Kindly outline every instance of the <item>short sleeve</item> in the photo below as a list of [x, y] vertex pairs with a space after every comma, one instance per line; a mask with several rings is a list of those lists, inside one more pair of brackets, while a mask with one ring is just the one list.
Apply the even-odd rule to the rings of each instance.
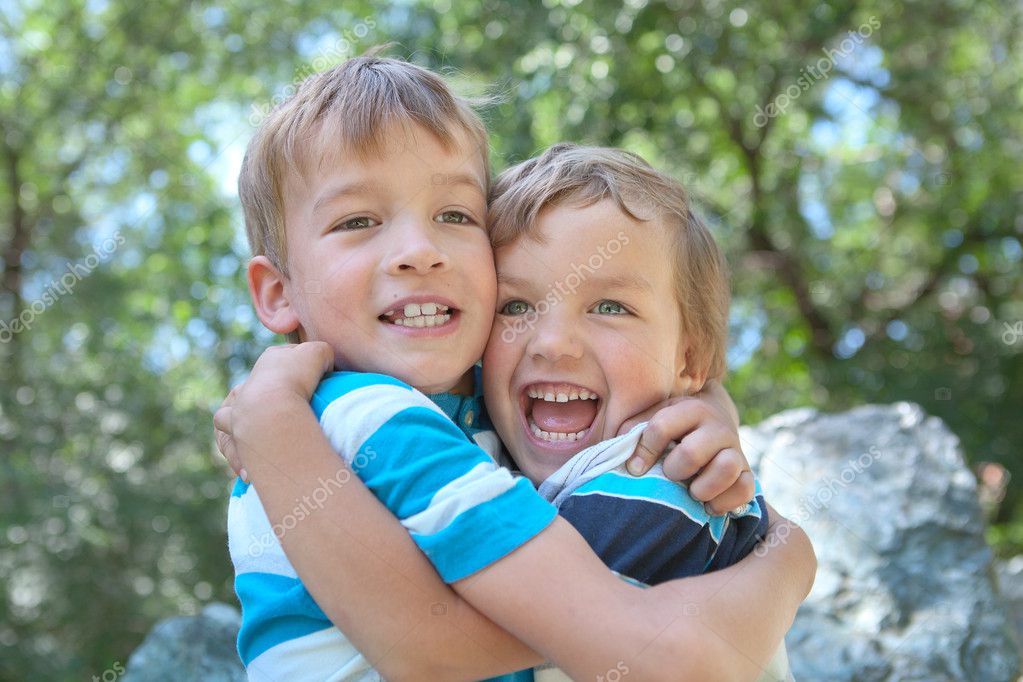
[[446, 582], [458, 581], [506, 556], [546, 528], [556, 515], [556, 508], [539, 496], [526, 479], [511, 475], [474, 443], [426, 396], [396, 379], [380, 375], [342, 372], [324, 378], [313, 397], [312, 406], [331, 444], [369, 488], [403, 524]]
[[686, 487], [656, 474], [634, 477], [619, 469], [600, 475], [579, 488], [561, 504], [560, 514], [582, 534], [594, 550], [609, 567], [627, 577], [651, 585], [677, 578], [698, 575], [736, 562], [756, 545], [761, 524], [766, 531], [766, 514], [760, 514], [763, 500], [747, 505], [746, 514], [710, 515], [702, 504], [690, 496]]

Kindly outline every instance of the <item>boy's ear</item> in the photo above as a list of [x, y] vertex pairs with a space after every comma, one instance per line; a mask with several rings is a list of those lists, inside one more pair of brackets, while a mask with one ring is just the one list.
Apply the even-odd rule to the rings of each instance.
[[257, 315], [264, 326], [275, 333], [289, 334], [298, 329], [300, 322], [295, 310], [289, 299], [285, 288], [286, 278], [266, 256], [260, 255], [250, 259], [247, 269], [247, 280], [250, 293]]
[[694, 395], [700, 392], [705, 384], [707, 379], [708, 367], [702, 367], [698, 368], [691, 355], [690, 349], [681, 349], [673, 395], [678, 396]]

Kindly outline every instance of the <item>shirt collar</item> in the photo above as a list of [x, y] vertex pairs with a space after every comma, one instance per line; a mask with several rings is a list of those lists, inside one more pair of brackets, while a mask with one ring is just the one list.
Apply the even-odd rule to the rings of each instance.
[[481, 364], [477, 363], [473, 369], [473, 376], [474, 382], [473, 395], [461, 395], [448, 392], [432, 394], [426, 396], [433, 402], [454, 422], [468, 435], [481, 431], [493, 429], [487, 414], [483, 397], [482, 370]]

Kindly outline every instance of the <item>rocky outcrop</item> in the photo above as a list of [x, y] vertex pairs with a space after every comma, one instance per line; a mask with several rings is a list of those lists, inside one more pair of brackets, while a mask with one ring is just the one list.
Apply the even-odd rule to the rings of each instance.
[[783, 514], [800, 524], [812, 539], [820, 562], [816, 582], [786, 639], [796, 680], [875, 681], [1009, 681], [1018, 678], [1019, 657], [1008, 613], [996, 591], [991, 552], [984, 540], [984, 521], [977, 501], [976, 479], [964, 463], [958, 440], [938, 418], [928, 417], [919, 406], [903, 403], [885, 406], [866, 406], [832, 416], [805, 409], [784, 412], [742, 432], [743, 447], [759, 476], [767, 498]]
[[215, 603], [206, 606], [199, 615], [173, 617], [159, 622], [129, 658], [123, 682], [177, 682], [186, 680], [208, 682], [246, 682], [245, 670], [238, 657], [235, 643], [240, 623], [240, 615], [236, 609], [228, 605]]
[[999, 592], [1008, 610], [1015, 629], [1018, 643], [1023, 644], [1023, 620], [1023, 554], [1006, 561], [998, 561], [995, 565], [995, 570], [998, 580]]

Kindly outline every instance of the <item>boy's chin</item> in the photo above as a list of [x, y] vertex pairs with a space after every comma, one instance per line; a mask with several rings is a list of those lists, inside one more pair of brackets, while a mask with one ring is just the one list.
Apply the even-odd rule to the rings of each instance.
[[556, 459], [549, 456], [544, 457], [543, 461], [538, 461], [534, 457], [523, 466], [520, 462], [521, 472], [536, 486], [538, 486], [545, 480], [555, 473], [576, 454], [584, 448], [580, 447], [575, 451], [560, 453]]
[[458, 372], [435, 373], [409, 372], [400, 375], [396, 373], [392, 375], [417, 389], [424, 394], [453, 393], [465, 395], [473, 395], [475, 387], [473, 367], [471, 364], [466, 370]]

